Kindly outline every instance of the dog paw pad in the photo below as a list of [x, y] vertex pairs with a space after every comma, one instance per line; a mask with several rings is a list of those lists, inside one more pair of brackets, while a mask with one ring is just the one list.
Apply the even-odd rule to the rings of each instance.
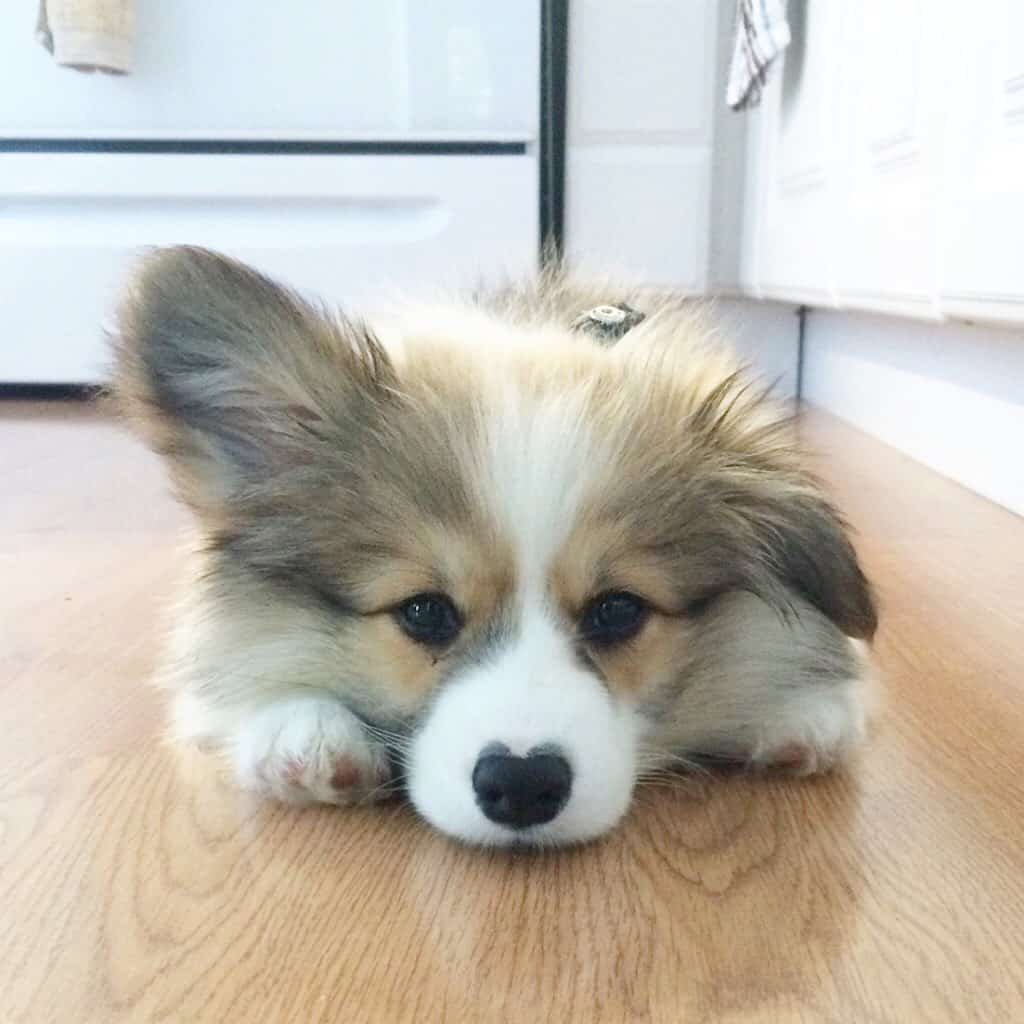
[[359, 784], [361, 777], [360, 771], [353, 758], [345, 755], [335, 760], [330, 780], [330, 784], [333, 789], [340, 792], [351, 790]]
[[828, 771], [836, 761], [829, 751], [819, 749], [809, 744], [793, 742], [777, 748], [758, 759], [758, 764], [764, 769], [799, 776], [806, 776]]

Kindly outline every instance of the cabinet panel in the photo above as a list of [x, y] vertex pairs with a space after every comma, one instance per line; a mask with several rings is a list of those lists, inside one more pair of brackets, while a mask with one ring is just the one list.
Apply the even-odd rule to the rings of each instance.
[[833, 59], [840, 46], [840, 5], [834, 0], [819, 0], [809, 5], [794, 4], [791, 13], [793, 40], [765, 90], [758, 143], [759, 178], [756, 268], [754, 272], [758, 290], [764, 295], [823, 304], [833, 303], [834, 262], [841, 208], [837, 198], [838, 136], [834, 111], [840, 100], [839, 64]]
[[955, 28], [964, 55], [946, 149], [949, 174], [942, 247], [941, 307], [947, 314], [973, 318], [1024, 322], [1024, 262], [1021, 241], [1024, 236], [1024, 6], [1017, 0], [1001, 0], [997, 16], [978, 17], [970, 8], [958, 12]]
[[861, 5], [843, 7], [842, 159], [838, 163], [837, 193], [841, 204], [840, 243], [836, 247], [835, 289], [838, 303], [934, 317], [939, 265], [939, 209], [941, 205], [943, 120], [946, 115], [948, 3], [919, 0], [867, 0]]
[[0, 165], [0, 276], [5, 286], [4, 331], [0, 338], [0, 382], [90, 382], [101, 378], [104, 354], [101, 332], [127, 271], [141, 248], [156, 244], [191, 243], [226, 251], [332, 303], [366, 303], [398, 289], [416, 291], [473, 285], [482, 277], [524, 273], [535, 267], [537, 250], [536, 165], [533, 157], [448, 157], [156, 156], [83, 154], [71, 156], [8, 155]]
[[5, 4], [0, 50], [3, 86], [0, 90], [0, 137], [303, 138], [475, 136], [529, 138], [536, 136], [540, 0], [518, 0], [511, 4], [481, 4], [471, 0], [374, 0], [307, 0], [299, 5], [270, 0], [224, 3], [201, 0], [137, 0], [136, 72], [128, 76], [86, 75], [60, 67], [33, 39], [36, 3]]

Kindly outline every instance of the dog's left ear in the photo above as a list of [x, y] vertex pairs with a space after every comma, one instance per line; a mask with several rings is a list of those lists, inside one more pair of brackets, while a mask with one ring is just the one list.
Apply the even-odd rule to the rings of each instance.
[[751, 569], [763, 579], [766, 572], [789, 589], [798, 593], [828, 617], [848, 636], [870, 640], [877, 628], [877, 613], [871, 588], [861, 568], [845, 523], [835, 509], [810, 482], [801, 482], [769, 489], [766, 493], [747, 494], [743, 516], [752, 531], [758, 565]]

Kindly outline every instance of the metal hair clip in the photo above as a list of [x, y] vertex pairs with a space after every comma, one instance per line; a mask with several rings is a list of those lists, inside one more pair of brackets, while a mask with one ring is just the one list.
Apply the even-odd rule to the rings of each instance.
[[592, 335], [598, 340], [608, 344], [616, 342], [631, 329], [645, 319], [646, 315], [624, 303], [620, 305], [601, 305], [588, 310], [575, 318], [570, 325], [573, 330], [584, 331]]

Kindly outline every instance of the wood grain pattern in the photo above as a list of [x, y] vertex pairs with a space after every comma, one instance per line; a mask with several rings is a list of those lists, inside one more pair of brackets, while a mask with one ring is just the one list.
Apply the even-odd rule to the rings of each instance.
[[182, 758], [159, 743], [159, 698], [144, 684], [156, 652], [160, 606], [174, 579], [182, 515], [169, 503], [159, 466], [87, 405], [0, 404], [0, 1020], [12, 1022], [617, 1021], [1015, 1021], [1024, 1015], [1024, 523], [820, 413], [806, 415], [803, 429], [827, 455], [819, 465], [858, 528], [867, 567], [879, 583], [884, 613], [878, 648], [889, 694], [887, 714], [856, 771], [817, 781], [722, 779], [643, 791], [626, 825], [601, 843], [561, 853], [524, 855], [466, 850], [426, 830], [403, 805], [354, 812], [256, 805], [223, 785], [203, 762]]

